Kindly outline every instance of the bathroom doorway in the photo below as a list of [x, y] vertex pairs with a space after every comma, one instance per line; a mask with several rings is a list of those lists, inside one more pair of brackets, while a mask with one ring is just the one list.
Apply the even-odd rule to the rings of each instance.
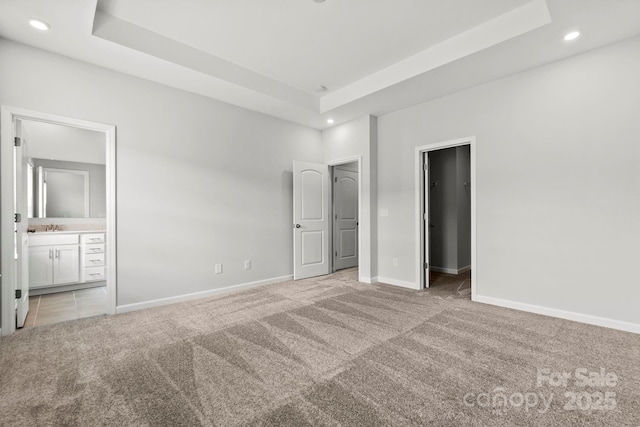
[[2, 106], [2, 128], [11, 130], [2, 134], [0, 161], [2, 165], [2, 203], [0, 235], [2, 252], [2, 335], [10, 335], [17, 328], [35, 326], [107, 313], [114, 314], [116, 302], [115, 161], [115, 126], [108, 125]]

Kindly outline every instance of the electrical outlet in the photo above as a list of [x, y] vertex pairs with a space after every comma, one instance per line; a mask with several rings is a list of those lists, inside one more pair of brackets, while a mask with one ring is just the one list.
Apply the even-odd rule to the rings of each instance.
[[389, 210], [387, 209], [380, 209], [380, 211], [379, 212], [381, 217], [388, 217], [389, 215]]
[[215, 264], [215, 274], [221, 274], [222, 272], [222, 264]]
[[250, 270], [251, 268], [251, 260], [245, 260], [244, 263], [244, 269], [246, 270]]
[[393, 258], [393, 259], [392, 263], [394, 267], [397, 267], [398, 265], [398, 260], [397, 258]]

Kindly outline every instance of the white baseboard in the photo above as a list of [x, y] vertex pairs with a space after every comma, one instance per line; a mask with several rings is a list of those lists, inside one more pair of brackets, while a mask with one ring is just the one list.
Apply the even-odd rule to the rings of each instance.
[[359, 282], [370, 284], [375, 283], [374, 279], [368, 277], [360, 276], [359, 278]]
[[401, 287], [412, 289], [416, 290], [421, 288], [416, 286], [416, 283], [405, 281], [390, 278], [382, 277], [376, 277], [372, 279], [374, 284], [375, 283], [383, 283]]
[[640, 334], [640, 324], [633, 323], [568, 311], [540, 306], [478, 295], [475, 300], [477, 302], [529, 312], [553, 317], [560, 318], [603, 327]]
[[234, 291], [241, 290], [272, 284], [288, 281], [293, 279], [293, 275], [288, 275], [279, 277], [241, 284], [215, 289], [171, 297], [130, 304], [122, 305], [116, 307], [116, 313], [118, 314], [177, 303], [217, 295]]
[[439, 272], [449, 274], [457, 275], [467, 271], [471, 270], [471, 265], [457, 269], [438, 267], [433, 266], [429, 269], [434, 272]]

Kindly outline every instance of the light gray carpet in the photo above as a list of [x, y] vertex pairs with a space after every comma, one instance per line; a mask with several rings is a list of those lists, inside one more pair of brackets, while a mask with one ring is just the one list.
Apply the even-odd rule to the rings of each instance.
[[[438, 276], [431, 291], [418, 292], [385, 285], [358, 284], [355, 269], [324, 277], [261, 287], [256, 289], [117, 316], [85, 319], [20, 331], [0, 343], [0, 424], [5, 425], [211, 425], [368, 426], [391, 425], [534, 425], [555, 426], [584, 425], [639, 426], [640, 418], [640, 336], [621, 332], [469, 302], [469, 281], [462, 277]], [[617, 376], [616, 385], [576, 386], [575, 371], [581, 368], [598, 374], [602, 369]], [[547, 368], [549, 373], [566, 372], [572, 377], [566, 386], [551, 387], [547, 381], [537, 388], [537, 370]], [[572, 399], [564, 393], [582, 393], [575, 410], [564, 407]], [[533, 397], [551, 399], [547, 412], [542, 401], [534, 405]]]

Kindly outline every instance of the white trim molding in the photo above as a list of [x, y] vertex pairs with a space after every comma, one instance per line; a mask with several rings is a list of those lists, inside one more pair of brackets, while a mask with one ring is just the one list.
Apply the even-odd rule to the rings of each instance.
[[502, 307], [558, 318], [619, 330], [633, 333], [640, 334], [640, 324], [622, 321], [580, 313], [519, 302], [478, 295], [476, 295], [476, 301], [482, 303]]
[[293, 275], [287, 275], [278, 277], [257, 281], [240, 284], [214, 289], [176, 296], [129, 304], [117, 306], [116, 313], [120, 314], [145, 309], [173, 304], [222, 294], [237, 291], [293, 280]]
[[420, 290], [420, 286], [417, 286], [415, 282], [406, 281], [395, 279], [384, 277], [375, 277], [373, 283], [387, 284], [415, 290]]

